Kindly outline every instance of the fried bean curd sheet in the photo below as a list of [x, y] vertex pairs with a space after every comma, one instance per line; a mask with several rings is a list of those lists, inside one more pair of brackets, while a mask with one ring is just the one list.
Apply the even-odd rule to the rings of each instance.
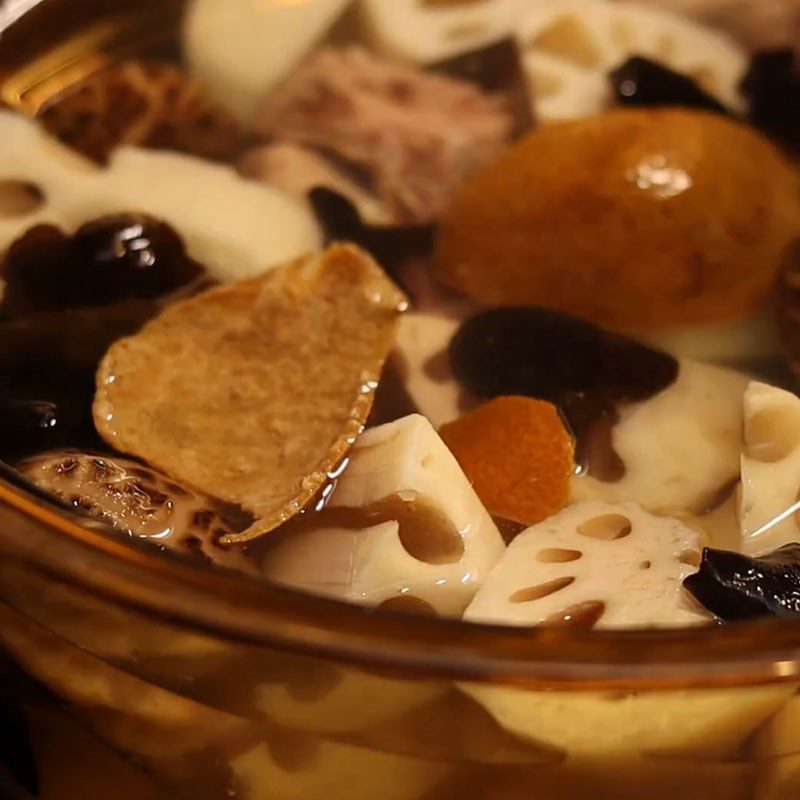
[[99, 432], [115, 450], [139, 457], [173, 477], [223, 501], [235, 503], [253, 515], [254, 523], [240, 534], [231, 534], [227, 541], [246, 541], [272, 530], [307, 505], [341, 463], [366, 422], [384, 361], [392, 346], [400, 313], [407, 307], [407, 300], [370, 257], [352, 245], [334, 245], [321, 254], [304, 257], [260, 276], [217, 288], [169, 308], [135, 335], [113, 344], [99, 366], [93, 414]]

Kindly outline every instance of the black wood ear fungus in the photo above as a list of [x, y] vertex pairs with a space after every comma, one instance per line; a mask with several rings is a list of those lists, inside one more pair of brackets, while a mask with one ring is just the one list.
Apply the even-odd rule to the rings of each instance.
[[586, 321], [555, 311], [536, 307], [518, 306], [490, 310], [471, 317], [459, 329], [450, 344], [449, 355], [457, 380], [479, 397], [488, 398], [500, 395], [523, 395], [545, 399], [558, 404], [575, 395], [603, 397], [613, 401], [638, 401], [646, 399], [670, 385], [677, 378], [678, 364], [672, 356], [645, 346], [623, 336], [608, 332]]
[[633, 56], [609, 73], [609, 78], [617, 102], [622, 105], [639, 106], [679, 106], [728, 114], [727, 109], [689, 76], [671, 69], [659, 63], [640, 56]]
[[665, 389], [677, 378], [679, 366], [675, 358], [620, 335], [608, 332], [588, 322], [556, 311], [534, 307], [508, 307], [483, 312], [467, 320], [456, 333], [449, 346], [449, 356], [456, 379], [474, 395], [484, 398], [506, 395], [522, 395], [547, 400], [557, 405], [571, 428], [576, 440], [576, 461], [596, 477], [608, 481], [620, 480], [626, 469], [612, 447], [610, 433], [618, 418], [618, 407], [621, 403], [643, 401]]
[[146, 215], [134, 214], [118, 214], [97, 219], [83, 225], [70, 237], [54, 226], [40, 225], [31, 229], [9, 247], [2, 268], [2, 276], [6, 283], [2, 306], [7, 315], [52, 311], [101, 305], [124, 300], [160, 297], [195, 281], [205, 274], [203, 267], [189, 257], [181, 238], [169, 225]]
[[732, 622], [767, 616], [791, 616], [800, 614], [800, 543], [791, 543], [761, 557], [751, 557], [738, 553], [708, 548], [704, 550], [699, 571], [685, 579], [684, 586], [701, 604], [723, 621]]
[[791, 147], [800, 147], [800, 71], [794, 51], [787, 48], [759, 52], [753, 56], [748, 72], [742, 82], [742, 92], [749, 102], [749, 118], [751, 122], [769, 133], [782, 139]]
[[432, 224], [372, 225], [363, 221], [357, 209], [346, 197], [331, 189], [324, 187], [316, 187], [309, 193], [309, 199], [316, 216], [325, 233], [327, 242], [350, 242], [358, 245], [368, 252], [396, 281], [400, 283], [398, 271], [404, 264], [415, 258], [429, 257], [433, 251], [435, 228]]

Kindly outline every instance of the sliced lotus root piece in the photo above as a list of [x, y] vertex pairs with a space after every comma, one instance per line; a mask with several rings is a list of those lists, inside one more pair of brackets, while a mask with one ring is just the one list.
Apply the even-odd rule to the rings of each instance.
[[608, 480], [605, 475], [577, 475], [573, 483], [573, 498], [581, 500], [602, 500], [613, 503], [633, 501], [657, 514], [670, 514], [677, 509], [699, 514], [712, 505], [721, 488], [737, 481], [740, 470], [742, 415], [742, 397], [749, 379], [743, 373], [682, 359], [677, 379], [663, 391], [644, 401], [620, 408], [619, 419], [610, 432], [610, 446], [624, 467], [624, 473], [615, 480]]
[[18, 470], [36, 485], [54, 494], [67, 504], [128, 534], [215, 565], [251, 572], [257, 571], [254, 563], [245, 559], [240, 550], [222, 546], [221, 539], [245, 527], [249, 521], [247, 515], [238, 514], [212, 498], [196, 492], [137, 462], [122, 458], [67, 451], [54, 451], [28, 459], [18, 465]]
[[575, 470], [573, 441], [555, 406], [545, 401], [527, 397], [511, 396], [496, 398], [457, 420], [442, 427], [439, 434], [455, 456], [478, 495], [491, 514], [532, 526], [560, 510], [569, 501], [571, 478]]
[[660, 7], [681, 15], [686, 16], [723, 31], [748, 48], [757, 49], [796, 46], [800, 43], [800, 2], [795, 0], [719, 0], [638, 0], [638, 3]]
[[134, 336], [117, 342], [107, 353], [98, 370], [94, 417], [99, 432], [116, 450], [138, 456], [177, 479], [222, 500], [239, 505], [256, 518], [251, 528], [228, 539], [243, 541], [267, 532], [303, 509], [342, 461], [368, 416], [384, 360], [392, 347], [398, 317], [408, 301], [366, 254], [350, 245], [334, 245], [322, 254], [299, 259], [256, 278], [211, 290], [190, 300], [173, 305]]
[[202, 264], [215, 279], [227, 281], [259, 274], [266, 268], [286, 262], [320, 246], [321, 233], [310, 212], [279, 190], [244, 179], [233, 168], [187, 154], [127, 146], [120, 147], [110, 155], [108, 168], [102, 169], [47, 134], [37, 122], [24, 116], [0, 111], [0, 250], [4, 250], [36, 224], [55, 225], [70, 233], [88, 221], [107, 215], [138, 213], [148, 215], [169, 224], [184, 241], [190, 258]]
[[416, 307], [402, 317], [398, 332], [394, 360], [404, 388], [414, 405], [437, 429], [446, 423], [453, 422], [480, 402], [456, 381], [448, 358], [447, 345], [458, 329], [461, 321], [457, 310], [451, 315], [446, 312], [419, 311]]
[[291, 75], [343, 14], [353, 0], [320, 0], [249, 2], [232, 2], [216, 0], [193, 0], [186, 5], [181, 34], [181, 50], [188, 68], [208, 89], [211, 95], [245, 123], [250, 122], [266, 96]]
[[795, 507], [800, 497], [800, 398], [791, 392], [759, 382], [751, 382], [744, 394], [744, 444], [741, 461], [741, 490], [739, 512], [742, 551], [749, 555], [759, 555], [800, 540], [800, 518]]
[[529, 4], [524, 0], [411, 0], [365, 0], [360, 5], [367, 42], [377, 51], [404, 62], [428, 65], [455, 57], [498, 41], [511, 34], [520, 12]]
[[516, 33], [531, 88], [530, 98], [536, 118], [542, 122], [555, 122], [589, 116], [613, 105], [614, 99], [607, 80], [608, 73], [634, 55], [647, 58], [696, 81], [709, 96], [734, 109], [742, 106], [738, 85], [746, 67], [746, 58], [742, 49], [720, 32], [658, 9], [642, 7], [636, 3], [610, 3], [605, 0], [561, 0], [557, 2], [533, 4], [517, 27]]
[[514, 625], [568, 625], [585, 628], [674, 627], [701, 624], [709, 618], [695, 606], [682, 587], [682, 580], [696, 571], [700, 560], [699, 533], [676, 519], [654, 516], [633, 503], [615, 505], [593, 501], [576, 504], [517, 536], [483, 585], [464, 615], [466, 620]]
[[365, 431], [349, 454], [349, 465], [337, 480], [336, 489], [323, 510], [297, 518], [270, 540], [261, 566], [270, 580], [355, 602], [410, 612], [460, 616], [505, 549], [495, 525], [463, 471], [427, 419], [416, 413]]
[[44, 127], [66, 144], [99, 161], [104, 161], [115, 147], [125, 144], [176, 150], [211, 159], [226, 160], [234, 154], [241, 140], [241, 132], [237, 122], [224, 110], [208, 98], [200, 84], [173, 65], [157, 62], [130, 61], [105, 67], [57, 97], [43, 108], [39, 115]]

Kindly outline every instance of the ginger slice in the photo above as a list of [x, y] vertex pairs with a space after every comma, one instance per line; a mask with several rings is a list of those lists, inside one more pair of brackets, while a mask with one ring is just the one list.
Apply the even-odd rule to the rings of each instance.
[[544, 401], [520, 396], [497, 397], [457, 420], [442, 427], [438, 432], [455, 456], [483, 503], [492, 514], [528, 525], [537, 523], [559, 511], [569, 500], [571, 477], [575, 470], [573, 441], [554, 405]]
[[352, 245], [334, 245], [323, 253], [302, 258], [255, 278], [218, 288], [186, 301], [174, 304], [135, 335], [113, 344], [98, 368], [94, 418], [99, 432], [114, 449], [140, 457], [173, 477], [219, 499], [239, 505], [256, 519], [246, 531], [228, 536], [227, 541], [245, 541], [268, 532], [304, 508], [343, 459], [366, 421], [384, 361], [392, 346], [398, 317], [408, 302], [369, 256]]

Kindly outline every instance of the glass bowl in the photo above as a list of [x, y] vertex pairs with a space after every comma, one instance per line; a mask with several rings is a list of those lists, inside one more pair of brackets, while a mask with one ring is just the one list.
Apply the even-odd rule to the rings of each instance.
[[[727, 800], [788, 800], [800, 794], [800, 623], [772, 621], [691, 630], [612, 633], [494, 627], [364, 609], [275, 587], [201, 566], [112, 535], [103, 526], [59, 508], [6, 467], [0, 475], [0, 643], [14, 661], [61, 703], [71, 722], [63, 730], [86, 731], [147, 776], [157, 796], [254, 800], [612, 800], [704, 800], [713, 794]], [[12, 4], [0, 50], [2, 102], [33, 115], [44, 101], [107, 59], [147, 51], [171, 53], [181, 2], [55, 1]], [[96, 772], [95, 751], [88, 749], [86, 775]]]

